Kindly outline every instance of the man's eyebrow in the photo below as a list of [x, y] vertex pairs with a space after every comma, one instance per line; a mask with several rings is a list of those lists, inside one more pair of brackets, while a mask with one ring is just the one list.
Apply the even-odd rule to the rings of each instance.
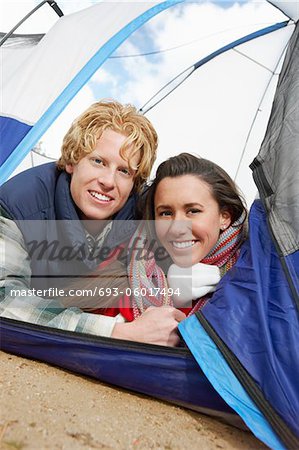
[[100, 155], [101, 154], [96, 151], [91, 152], [93, 153], [89, 153], [89, 156], [92, 157], [97, 157], [101, 159], [105, 159], [104, 157]]

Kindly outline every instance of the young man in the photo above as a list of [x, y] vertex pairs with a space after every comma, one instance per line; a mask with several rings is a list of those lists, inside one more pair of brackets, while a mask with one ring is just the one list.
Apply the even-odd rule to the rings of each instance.
[[[147, 179], [156, 157], [157, 135], [150, 122], [133, 107], [112, 101], [95, 103], [76, 119], [64, 138], [61, 157], [57, 163], [50, 163], [27, 170], [8, 181], [0, 188], [1, 228], [1, 246], [5, 255], [3, 272], [0, 311], [1, 316], [53, 327], [99, 335], [164, 345], [176, 345], [178, 341], [176, 330], [178, 322], [184, 318], [183, 314], [173, 308], [150, 308], [136, 321], [126, 324], [121, 317], [109, 317], [90, 314], [82, 311], [78, 308], [62, 308], [59, 298], [53, 299], [53, 280], [65, 283], [68, 277], [92, 272], [98, 263], [99, 259], [89, 257], [96, 247], [98, 252], [106, 242], [112, 248], [131, 235], [133, 224], [124, 227], [122, 221], [134, 218], [138, 193]], [[49, 299], [34, 295], [38, 292], [49, 292]], [[65, 257], [66, 249], [78, 258]], [[37, 248], [32, 251], [33, 243]]]

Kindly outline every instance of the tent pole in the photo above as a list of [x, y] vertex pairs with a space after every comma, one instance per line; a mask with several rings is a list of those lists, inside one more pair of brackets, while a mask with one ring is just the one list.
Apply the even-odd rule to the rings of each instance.
[[0, 42], [0, 46], [2, 46], [6, 40], [10, 37], [19, 26], [23, 23], [35, 12], [42, 6], [46, 3], [48, 3], [60, 17], [63, 16], [63, 13], [55, 1], [44, 0], [33, 9], [25, 16], [24, 16], [22, 20], [17, 23], [9, 32], [4, 35]]

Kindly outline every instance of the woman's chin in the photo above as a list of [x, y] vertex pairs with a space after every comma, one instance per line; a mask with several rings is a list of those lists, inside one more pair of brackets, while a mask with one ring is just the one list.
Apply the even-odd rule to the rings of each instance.
[[183, 268], [190, 267], [193, 265], [192, 258], [190, 255], [186, 256], [179, 256], [179, 257], [176, 255], [171, 255], [173, 262], [178, 266]]

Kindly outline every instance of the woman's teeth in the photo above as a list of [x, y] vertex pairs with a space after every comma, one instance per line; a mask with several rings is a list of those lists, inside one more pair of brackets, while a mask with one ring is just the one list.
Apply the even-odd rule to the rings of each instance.
[[173, 247], [179, 249], [188, 248], [192, 247], [195, 243], [197, 241], [193, 240], [191, 240], [189, 241], [180, 242], [172, 241], [172, 243]]

